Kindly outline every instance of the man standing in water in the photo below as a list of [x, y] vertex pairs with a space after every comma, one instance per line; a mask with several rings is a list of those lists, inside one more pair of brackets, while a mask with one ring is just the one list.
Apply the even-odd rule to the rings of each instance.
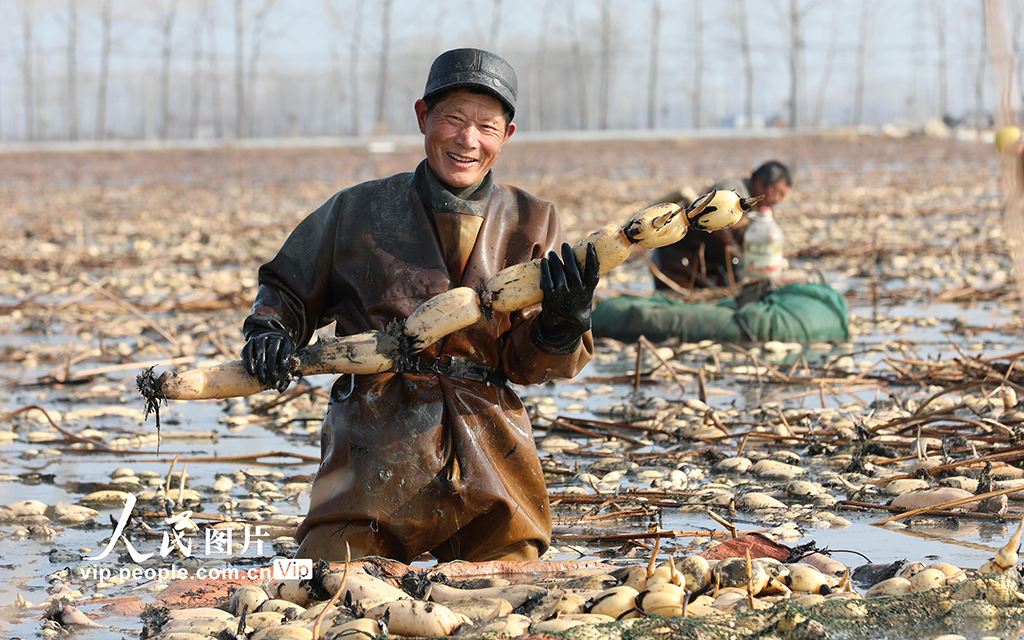
[[335, 381], [321, 432], [321, 463], [312, 486], [309, 514], [297, 530], [298, 557], [342, 560], [348, 542], [355, 556], [380, 555], [408, 563], [425, 551], [442, 560], [533, 560], [550, 544], [551, 526], [547, 492], [527, 413], [508, 383], [535, 384], [576, 375], [593, 355], [589, 313], [600, 271], [592, 245], [583, 266], [573, 256], [552, 205], [517, 188], [493, 183], [491, 169], [514, 130], [517, 82], [512, 66], [495, 54], [475, 49], [458, 49], [439, 55], [430, 69], [424, 94], [414, 106], [427, 157], [414, 171], [357, 185], [339, 192], [297, 226], [274, 259], [259, 269], [259, 292], [244, 328], [247, 341], [241, 356], [251, 374], [283, 390], [288, 384], [286, 363], [294, 349], [306, 345], [316, 329], [336, 321], [336, 335], [351, 335], [406, 319], [423, 301], [456, 286], [479, 288], [498, 271], [515, 264], [542, 258], [543, 303], [514, 313], [494, 313], [419, 352], [402, 368], [374, 375], [342, 375]]

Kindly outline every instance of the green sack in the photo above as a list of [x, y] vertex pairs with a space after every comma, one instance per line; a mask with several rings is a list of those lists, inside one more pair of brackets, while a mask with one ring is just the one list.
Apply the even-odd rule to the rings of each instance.
[[675, 337], [684, 342], [696, 342], [708, 339], [718, 342], [740, 343], [753, 341], [810, 342], [837, 342], [848, 340], [849, 313], [845, 298], [838, 292], [825, 284], [789, 284], [736, 311], [735, 299], [725, 299], [717, 304], [687, 303], [658, 294], [649, 297], [623, 296], [601, 302], [596, 305], [592, 318], [593, 333], [596, 338], [607, 337], [626, 342], [635, 342], [641, 334], [654, 343]]

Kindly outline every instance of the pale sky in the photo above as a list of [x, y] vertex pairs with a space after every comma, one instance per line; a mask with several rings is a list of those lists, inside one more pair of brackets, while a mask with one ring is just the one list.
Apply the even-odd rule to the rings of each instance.
[[[737, 0], [392, 0], [387, 102], [389, 131], [400, 133], [412, 130], [411, 103], [420, 95], [431, 59], [443, 50], [461, 46], [487, 47], [506, 57], [520, 73], [520, 128], [598, 128], [601, 110], [602, 7], [607, 6], [611, 18], [607, 124], [610, 129], [646, 127], [653, 7], [660, 4], [657, 125], [660, 129], [693, 127], [697, 9], [703, 21], [700, 126], [720, 126], [744, 111], [744, 78], [737, 24]], [[868, 124], [938, 115], [940, 51], [936, 34], [936, 10], [946, 19], [948, 66], [948, 112], [959, 119], [976, 112], [976, 82], [982, 33], [980, 0], [795, 0], [802, 12], [806, 71], [801, 103], [802, 124], [849, 124], [854, 117], [857, 53], [863, 15], [868, 17], [862, 122]], [[257, 66], [256, 135], [280, 135], [286, 125], [304, 134], [343, 133], [352, 116], [352, 90], [359, 90], [357, 116], [364, 134], [372, 127], [377, 101], [384, 0], [273, 0], [263, 31]], [[58, 138], [66, 126], [68, 14], [69, 0], [0, 0], [0, 139], [17, 139], [25, 129], [23, 10], [30, 7], [33, 29], [34, 99], [49, 136]], [[115, 0], [108, 105], [108, 129], [130, 133], [157, 117], [162, 40], [159, 24], [174, 0]], [[203, 80], [199, 110], [205, 122], [212, 117], [209, 36], [215, 38], [221, 109], [231, 115], [234, 101], [234, 0], [210, 0], [213, 29], [201, 21], [203, 0], [178, 0], [173, 27], [169, 110], [182, 136], [191, 108], [193, 47], [199, 26]], [[746, 0], [755, 82], [754, 112], [761, 117], [787, 116], [790, 86], [788, 24], [789, 0]], [[77, 0], [76, 90], [83, 138], [93, 130], [102, 42], [99, 15], [104, 0]], [[1024, 0], [1006, 0], [1008, 26], [1020, 43], [1024, 37]], [[993, 111], [993, 82], [989, 71], [982, 80], [985, 109]], [[359, 84], [351, 85], [351, 52], [358, 52]], [[249, 17], [267, 0], [242, 0]], [[244, 48], [247, 59], [253, 54], [250, 22]], [[492, 24], [496, 6], [502, 16], [493, 42]]]

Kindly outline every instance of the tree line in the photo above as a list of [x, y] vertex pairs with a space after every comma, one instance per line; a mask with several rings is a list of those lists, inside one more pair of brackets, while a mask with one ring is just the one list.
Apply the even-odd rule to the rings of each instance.
[[[496, 50], [511, 61], [519, 73], [521, 92], [518, 120], [530, 130], [644, 129], [774, 125], [797, 127], [864, 124], [897, 112], [914, 119], [945, 116], [985, 123], [994, 107], [987, 37], [994, 24], [1005, 31], [1012, 50], [1011, 72], [1018, 97], [1024, 82], [1024, 0], [861, 0], [529, 0], [512, 5], [501, 0], [437, 0], [433, 3], [392, 0], [13, 0], [0, 17], [7, 45], [0, 50], [0, 140], [65, 140], [123, 138], [239, 138], [273, 136], [356, 136], [414, 132], [411, 104], [418, 97], [430, 59], [456, 42]], [[872, 74], [893, 73], [881, 60], [882, 51], [906, 71], [901, 95], [872, 93]], [[884, 30], [897, 12], [908, 28], [895, 38]], [[971, 82], [949, 92], [951, 74]], [[288, 55], [289, 46], [310, 49], [304, 56]]]

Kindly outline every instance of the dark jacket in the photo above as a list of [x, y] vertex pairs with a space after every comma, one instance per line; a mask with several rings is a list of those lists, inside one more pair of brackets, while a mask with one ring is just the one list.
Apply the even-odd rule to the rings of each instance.
[[[750, 219], [745, 215], [738, 223], [728, 228], [712, 232], [699, 231], [691, 228], [679, 242], [653, 250], [652, 259], [655, 266], [678, 285], [686, 289], [724, 287], [740, 281], [742, 274], [743, 238]], [[749, 179], [727, 179], [716, 183], [702, 193], [715, 189], [733, 189], [743, 198], [750, 198]], [[654, 283], [657, 289], [669, 289], [669, 287], [656, 277]], [[683, 206], [688, 206], [690, 202], [678, 202]], [[730, 282], [730, 270], [733, 276]]]
[[[486, 550], [523, 540], [535, 540], [542, 552], [549, 545], [551, 528], [547, 492], [528, 416], [518, 396], [508, 387], [439, 375], [388, 372], [374, 375], [343, 375], [335, 382], [321, 432], [321, 463], [313, 484], [309, 512], [296, 537], [301, 540], [312, 525], [360, 520], [374, 522], [406, 548], [405, 562], [431, 549], [442, 558], [471, 558]], [[516, 188], [493, 184], [490, 172], [479, 186], [454, 195], [437, 180], [424, 160], [415, 171], [361, 184], [340, 192], [300, 223], [273, 260], [259, 268], [260, 289], [252, 311], [280, 315], [298, 346], [306, 345], [316, 328], [336, 321], [336, 336], [383, 329], [391, 322], [407, 318], [422, 302], [457, 285], [478, 288], [503, 268], [544, 256], [566, 240], [552, 205]], [[591, 357], [594, 345], [589, 332], [570, 355], [555, 355], [535, 346], [529, 336], [541, 305], [510, 314], [496, 312], [428, 347], [420, 356], [454, 356], [499, 369], [515, 384], [533, 384], [576, 375]]]

